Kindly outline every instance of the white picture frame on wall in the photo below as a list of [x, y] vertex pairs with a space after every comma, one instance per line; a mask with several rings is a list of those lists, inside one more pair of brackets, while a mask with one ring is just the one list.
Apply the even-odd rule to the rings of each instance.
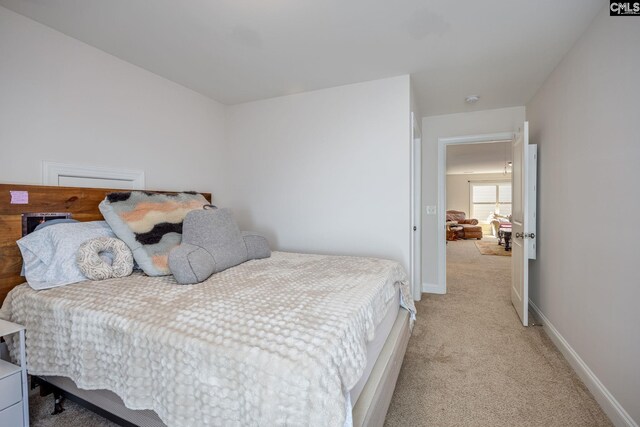
[[145, 178], [144, 171], [124, 169], [100, 166], [80, 165], [62, 163], [47, 161], [42, 161], [42, 185], [54, 186], [88, 187], [97, 188], [109, 188], [139, 190], [145, 189]]

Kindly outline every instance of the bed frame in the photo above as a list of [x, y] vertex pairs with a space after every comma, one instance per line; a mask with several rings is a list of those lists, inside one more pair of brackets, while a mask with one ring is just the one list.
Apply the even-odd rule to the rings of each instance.
[[[22, 237], [22, 214], [32, 212], [69, 212], [75, 220], [84, 221], [103, 220], [102, 216], [98, 209], [98, 205], [109, 192], [131, 190], [0, 184], [0, 288], [0, 302], [2, 302], [10, 290], [26, 281], [20, 274], [23, 259], [15, 242]], [[409, 315], [406, 310], [401, 309], [363, 390], [353, 408], [353, 426], [382, 426], [391, 400], [410, 336]], [[75, 401], [95, 412], [123, 426], [159, 427], [164, 425], [155, 412], [151, 411], [132, 410], [125, 407], [121, 399], [109, 390], [83, 390], [78, 388], [73, 381], [65, 377], [48, 377], [32, 377], [32, 387], [39, 384], [41, 395], [54, 394], [54, 413], [63, 410], [61, 403], [64, 398]], [[12, 203], [11, 191], [28, 192], [28, 203]], [[14, 197], [13, 202], [24, 202], [24, 197]], [[211, 202], [211, 193], [201, 193]]]

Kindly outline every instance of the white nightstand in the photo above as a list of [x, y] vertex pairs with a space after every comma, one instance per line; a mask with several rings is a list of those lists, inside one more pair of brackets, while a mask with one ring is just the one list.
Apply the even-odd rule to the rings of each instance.
[[28, 427], [29, 423], [28, 412], [28, 388], [25, 353], [25, 327], [17, 324], [0, 319], [0, 336], [5, 336], [19, 333], [20, 366], [0, 359], [0, 426], [7, 427]]

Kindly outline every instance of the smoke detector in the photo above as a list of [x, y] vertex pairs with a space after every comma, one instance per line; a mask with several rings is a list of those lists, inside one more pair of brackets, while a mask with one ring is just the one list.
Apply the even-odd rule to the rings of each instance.
[[478, 102], [480, 98], [478, 95], [470, 95], [465, 98], [465, 102], [468, 104], [474, 104]]

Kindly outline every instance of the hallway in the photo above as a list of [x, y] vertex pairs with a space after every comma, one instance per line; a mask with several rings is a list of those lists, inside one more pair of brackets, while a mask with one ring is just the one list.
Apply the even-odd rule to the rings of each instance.
[[447, 246], [448, 293], [444, 295], [425, 295], [417, 304], [418, 316], [385, 424], [391, 426], [609, 426], [610, 423], [590, 393], [539, 326], [522, 327], [510, 300], [510, 257], [481, 255], [472, 240], [451, 242]]

